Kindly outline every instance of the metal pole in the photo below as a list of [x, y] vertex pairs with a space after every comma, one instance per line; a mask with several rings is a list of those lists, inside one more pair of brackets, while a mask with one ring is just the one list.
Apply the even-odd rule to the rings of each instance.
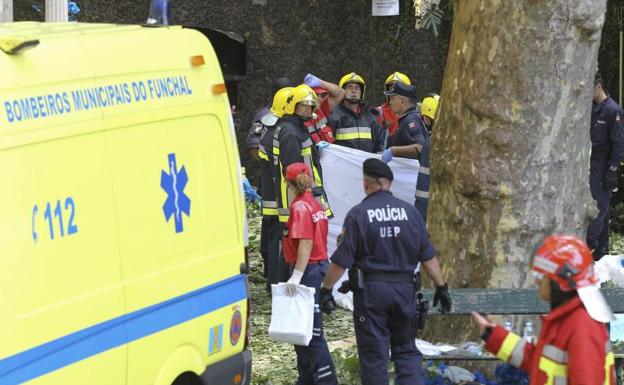
[[13, 20], [13, 0], [0, 0], [0, 23], [8, 22], [12, 22]]
[[45, 0], [45, 22], [68, 22], [68, 7], [67, 0]]

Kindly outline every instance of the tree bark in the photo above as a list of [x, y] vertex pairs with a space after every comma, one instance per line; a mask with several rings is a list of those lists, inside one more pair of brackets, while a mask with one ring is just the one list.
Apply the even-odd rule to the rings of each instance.
[[0, 0], [0, 23], [8, 22], [12, 22], [13, 20], [13, 0]]
[[68, 22], [68, 5], [66, 0], [45, 0], [45, 22]]
[[584, 240], [586, 225], [596, 210], [588, 188], [589, 128], [593, 83], [602, 28], [605, 18], [606, 0], [533, 0], [529, 1], [481, 0], [455, 1], [455, 16], [442, 93], [440, 115], [432, 136], [431, 173], [430, 232], [451, 287], [524, 287], [533, 282], [528, 276], [528, 265], [533, 247], [549, 232], [573, 234]]

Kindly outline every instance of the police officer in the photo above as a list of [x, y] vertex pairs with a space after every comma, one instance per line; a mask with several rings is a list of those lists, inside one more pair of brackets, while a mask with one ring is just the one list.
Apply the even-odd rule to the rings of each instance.
[[399, 116], [399, 126], [396, 134], [389, 145], [390, 147], [383, 152], [382, 158], [385, 162], [389, 162], [394, 156], [419, 159], [422, 148], [425, 143], [429, 138], [429, 134], [421, 117], [417, 110], [417, 89], [413, 86], [397, 82], [391, 90], [384, 93], [390, 97], [389, 103], [391, 107]]
[[290, 273], [290, 269], [280, 256], [281, 252], [280, 242], [282, 235], [282, 226], [278, 216], [278, 207], [276, 199], [274, 162], [273, 153], [273, 138], [278, 119], [283, 116], [288, 96], [294, 88], [290, 87], [285, 87], [276, 92], [269, 112], [260, 119], [263, 128], [261, 133], [259, 145], [260, 171], [262, 206], [262, 222], [261, 243], [265, 248], [264, 260], [265, 274], [267, 281], [267, 291], [271, 292], [270, 285], [286, 281]]
[[378, 122], [379, 111], [375, 108], [363, 103], [365, 91], [365, 83], [363, 78], [356, 73], [352, 72], [343, 76], [339, 82], [339, 86], [345, 90], [345, 94], [344, 98], [331, 115], [328, 123], [333, 129], [336, 144], [357, 149], [364, 151], [377, 153], [383, 151], [384, 147], [384, 134]]
[[337, 249], [332, 256], [331, 263], [320, 292], [320, 303], [323, 311], [330, 312], [333, 305], [332, 287], [342, 275], [345, 269], [349, 269], [349, 282], [354, 293], [354, 322], [362, 381], [362, 385], [373, 385], [388, 384], [388, 353], [390, 348], [398, 382], [403, 385], [421, 384], [421, 354], [415, 346], [414, 327], [417, 315], [417, 301], [416, 292], [419, 288], [419, 276], [413, 273], [420, 263], [436, 285], [434, 307], [440, 302], [443, 312], [451, 310], [451, 298], [432, 245], [429, 240], [421, 216], [413, 206], [393, 196], [389, 190], [394, 175], [387, 165], [378, 159], [368, 159], [363, 163], [365, 199], [350, 210], [345, 219], [342, 232], [339, 237]]
[[593, 198], [597, 203], [599, 214], [588, 226], [586, 240], [596, 261], [609, 252], [609, 206], [612, 190], [617, 187], [618, 175], [618, 167], [624, 156], [624, 133], [622, 123], [622, 108], [607, 94], [600, 74], [596, 73], [594, 87], [590, 134], [592, 145], [590, 168], [590, 191]]

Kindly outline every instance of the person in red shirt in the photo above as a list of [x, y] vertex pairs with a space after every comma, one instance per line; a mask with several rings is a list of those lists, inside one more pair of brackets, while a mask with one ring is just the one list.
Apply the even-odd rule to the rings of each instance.
[[333, 133], [333, 129], [328, 124], [328, 118], [332, 113], [335, 107], [343, 100], [345, 93], [344, 89], [335, 84], [323, 80], [311, 74], [307, 74], [303, 83], [313, 88], [318, 97], [320, 102], [319, 108], [315, 110], [313, 117], [305, 122], [304, 125], [307, 128], [314, 143], [321, 149], [325, 148], [330, 143], [335, 143], [335, 139]]
[[531, 385], [557, 384], [578, 385], [584, 384], [603, 385], [615, 385], [615, 369], [614, 356], [609, 344], [608, 332], [605, 324], [614, 318], [600, 291], [593, 268], [593, 258], [591, 252], [585, 243], [572, 236], [553, 235], [547, 237], [536, 250], [531, 263], [531, 271], [537, 278], [539, 296], [544, 300], [549, 302], [551, 306], [550, 312], [542, 318], [542, 326], [540, 336], [535, 343], [526, 340], [494, 323], [473, 311], [473, 319], [483, 334], [486, 349], [504, 360], [528, 373]]
[[315, 288], [315, 307], [313, 327], [313, 336], [308, 346], [295, 345], [299, 378], [297, 384], [302, 385], [338, 385], [335, 369], [323, 332], [322, 315], [319, 306], [319, 298], [320, 288], [328, 266], [327, 245], [328, 221], [323, 208], [313, 195], [310, 189], [312, 180], [310, 168], [305, 163], [292, 163], [287, 167], [285, 176], [289, 192], [296, 196], [289, 208], [289, 217], [287, 226], [284, 232], [283, 245], [284, 258], [293, 268], [291, 277], [287, 282], [287, 293], [295, 296], [299, 284]]

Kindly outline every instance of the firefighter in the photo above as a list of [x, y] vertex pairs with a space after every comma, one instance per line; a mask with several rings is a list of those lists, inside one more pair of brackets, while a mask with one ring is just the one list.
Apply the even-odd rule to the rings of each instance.
[[504, 360], [528, 373], [531, 385], [560, 384], [598, 384], [615, 385], [614, 356], [609, 344], [608, 332], [605, 323], [610, 321], [613, 316], [600, 291], [598, 281], [594, 273], [592, 254], [586, 244], [572, 236], [553, 235], [545, 238], [533, 255], [530, 268], [537, 280], [539, 297], [550, 304], [551, 310], [542, 320], [542, 327], [537, 343], [532, 343], [505, 329], [474, 312], [472, 316], [482, 334], [486, 349]]
[[[415, 206], [421, 214], [426, 224], [427, 217], [429, 198], [430, 176], [430, 163], [429, 159], [430, 149], [430, 140], [427, 140], [422, 147], [420, 157], [418, 175], [416, 184], [415, 201]], [[439, 95], [435, 94], [431, 94], [424, 98], [421, 104], [421, 117], [426, 128], [430, 135], [437, 115]]]
[[451, 298], [432, 245], [428, 237], [422, 218], [413, 206], [393, 196], [389, 190], [393, 179], [393, 173], [387, 165], [378, 159], [368, 159], [363, 163], [365, 199], [348, 212], [338, 242], [338, 246], [331, 258], [331, 263], [320, 291], [320, 304], [323, 311], [330, 312], [335, 305], [332, 294], [333, 287], [345, 270], [349, 268], [349, 285], [353, 291], [354, 309], [353, 313], [361, 375], [362, 385], [375, 385], [388, 384], [388, 354], [391, 350], [398, 383], [404, 385], [422, 384], [421, 354], [416, 347], [414, 330], [417, 314], [417, 292], [420, 288], [420, 275], [414, 272], [420, 263], [436, 285], [434, 307], [440, 302], [443, 312], [451, 311]]
[[328, 118], [332, 113], [336, 106], [340, 104], [344, 97], [345, 91], [335, 84], [327, 82], [311, 74], [307, 74], [304, 79], [304, 83], [311, 87], [317, 95], [319, 100], [319, 107], [313, 115], [313, 118], [303, 123], [308, 129], [312, 139], [319, 149], [325, 148], [329, 144], [335, 142], [332, 128], [328, 125]]
[[[245, 145], [250, 154], [255, 160], [259, 160], [259, 147], [260, 137], [263, 127], [262, 123], [260, 122], [261, 118], [270, 112], [270, 105], [263, 107], [255, 113], [250, 129], [246, 138]], [[279, 90], [286, 87], [291, 87], [292, 84], [289, 78], [285, 77], [279, 77], [274, 80], [273, 89], [273, 95]]]
[[292, 163], [286, 169], [285, 178], [290, 192], [295, 197], [290, 206], [290, 213], [284, 236], [284, 254], [285, 260], [292, 268], [292, 274], [287, 282], [286, 291], [288, 295], [295, 295], [299, 284], [315, 288], [315, 306], [312, 338], [308, 346], [295, 346], [299, 378], [296, 384], [305, 385], [338, 385], [334, 365], [323, 332], [322, 314], [319, 308], [319, 292], [321, 284], [327, 270], [327, 244], [328, 222], [322, 207], [313, 196], [310, 190], [312, 179], [310, 168], [305, 163]]
[[288, 208], [293, 197], [288, 194], [287, 185], [284, 177], [286, 169], [291, 163], [305, 163], [311, 169], [313, 178], [311, 191], [325, 210], [327, 217], [333, 217], [323, 186], [320, 159], [320, 150], [314, 145], [305, 122], [313, 118], [313, 113], [319, 104], [318, 97], [312, 88], [305, 84], [301, 84], [293, 89], [287, 100], [284, 116], [278, 121], [274, 136], [273, 146], [275, 178], [279, 220], [283, 223], [288, 221]]
[[[378, 109], [379, 113], [378, 120], [383, 130], [385, 137], [385, 141], [387, 145], [391, 145], [393, 139], [398, 127], [398, 122], [399, 116], [390, 108], [389, 97], [386, 95], [386, 102], [379, 106]], [[394, 72], [386, 78], [384, 85], [385, 91], [389, 91], [393, 88], [395, 83], [399, 82], [403, 82], [404, 84], [411, 85], [411, 82], [408, 76], [400, 72]]]
[[260, 171], [262, 206], [262, 219], [261, 242], [267, 252], [263, 256], [267, 282], [267, 291], [271, 292], [269, 285], [287, 281], [289, 275], [289, 268], [280, 257], [281, 253], [280, 243], [282, 235], [282, 226], [278, 214], [278, 206], [276, 200], [273, 149], [273, 138], [278, 119], [283, 116], [287, 99], [294, 87], [285, 87], [275, 93], [270, 111], [259, 120], [262, 125], [259, 146]]
[[592, 144], [589, 181], [592, 198], [596, 201], [599, 212], [597, 216], [588, 226], [586, 236], [586, 241], [593, 253], [595, 260], [599, 260], [603, 255], [609, 254], [609, 208], [612, 191], [617, 186], [618, 176], [618, 167], [624, 156], [624, 131], [622, 119], [622, 109], [606, 92], [601, 76], [597, 72], [594, 83], [593, 104], [591, 118], [590, 136]]
[[345, 95], [341, 104], [339, 104], [329, 118], [329, 125], [333, 128], [336, 144], [368, 152], [376, 153], [383, 151], [384, 145], [384, 137], [382, 129], [378, 122], [379, 111], [373, 107], [363, 103], [365, 92], [365, 83], [363, 78], [357, 74], [353, 72], [343, 76], [339, 82], [339, 86], [345, 90]]

